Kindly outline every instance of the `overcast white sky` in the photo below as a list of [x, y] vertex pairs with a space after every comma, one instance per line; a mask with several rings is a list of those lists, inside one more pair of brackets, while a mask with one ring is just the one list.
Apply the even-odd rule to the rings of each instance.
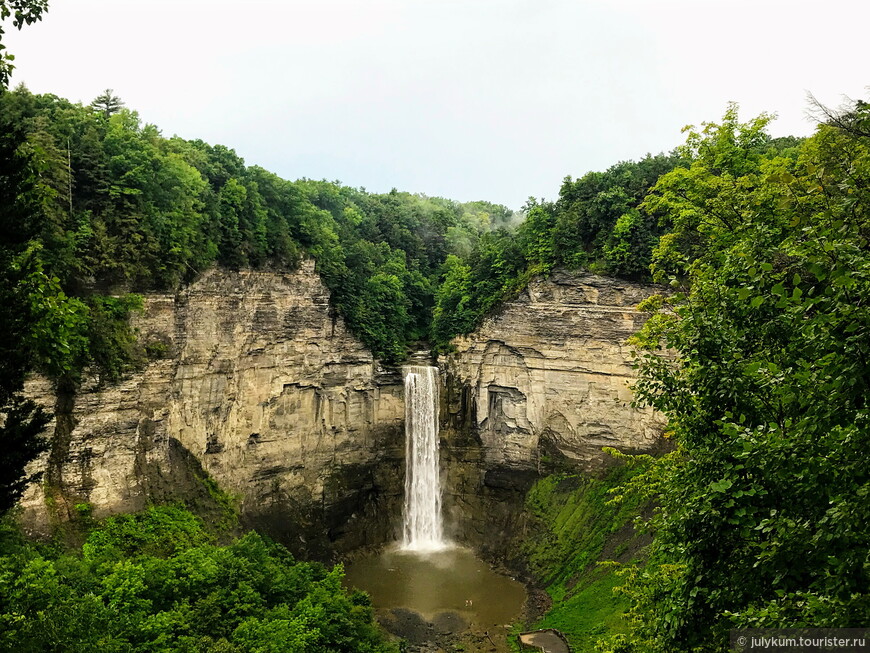
[[11, 83], [87, 103], [107, 87], [167, 134], [231, 146], [250, 164], [258, 164], [287, 178], [326, 178], [380, 192], [394, 188], [463, 200], [488, 199], [518, 209], [529, 195], [555, 199], [562, 177], [603, 169], [616, 162], [671, 149], [682, 141], [681, 127], [720, 118], [729, 99], [739, 102], [745, 119], [764, 110], [779, 113], [773, 134], [809, 134], [814, 126], [805, 118], [807, 90], [826, 103], [838, 105], [843, 95], [866, 99], [870, 58], [867, 43], [870, 3], [863, 0], [790, 1], [760, 0], [252, 0], [52, 0], [43, 21], [17, 32], [8, 26], [5, 40], [18, 65]]

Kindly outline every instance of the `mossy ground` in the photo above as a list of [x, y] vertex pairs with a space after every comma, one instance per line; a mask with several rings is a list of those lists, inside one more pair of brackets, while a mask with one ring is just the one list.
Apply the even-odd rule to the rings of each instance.
[[644, 509], [637, 498], [626, 496], [614, 502], [614, 489], [619, 487], [636, 472], [628, 466], [613, 468], [604, 478], [599, 479], [584, 475], [552, 475], [538, 481], [527, 496], [526, 507], [532, 522], [531, 534], [519, 545], [532, 574], [545, 588], [553, 602], [551, 608], [536, 622], [517, 625], [517, 632], [523, 628], [556, 628], [565, 634], [574, 651], [593, 651], [598, 638], [622, 632], [626, 626], [623, 615], [627, 603], [614, 590], [621, 582], [613, 567], [599, 563], [609, 560], [624, 562], [643, 555], [644, 538], [633, 529], [633, 521]]

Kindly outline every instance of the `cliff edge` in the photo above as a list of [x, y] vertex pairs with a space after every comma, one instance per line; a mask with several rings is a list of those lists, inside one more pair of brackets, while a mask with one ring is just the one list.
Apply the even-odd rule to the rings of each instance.
[[[89, 502], [96, 516], [138, 510], [154, 500], [207, 501], [209, 476], [225, 491], [236, 497], [244, 523], [270, 533], [298, 551], [318, 554], [335, 547], [342, 549], [384, 541], [396, 526], [385, 516], [401, 514], [403, 397], [401, 376], [384, 369], [329, 308], [329, 294], [309, 260], [289, 273], [213, 269], [176, 295], [154, 294], [145, 296], [144, 312], [135, 318], [140, 340], [154, 358], [139, 372], [108, 388], [84, 383], [68, 415], [61, 415], [48, 429], [68, 428], [69, 448], [61, 469], [55, 471], [67, 503]], [[24, 522], [31, 530], [47, 531], [52, 518], [41, 486], [33, 485], [24, 498]], [[52, 409], [55, 405], [54, 390], [46, 380], [33, 377], [26, 391]]]
[[[442, 440], [448, 460], [445, 506], [459, 540], [488, 542], [492, 548], [522, 525], [516, 523], [526, 492], [537, 477], [556, 472], [600, 472], [615, 461], [601, 450], [607, 446], [626, 452], [655, 452], [661, 449], [664, 418], [649, 408], [634, 408], [630, 386], [635, 377], [627, 338], [639, 330], [647, 317], [635, 308], [643, 300], [663, 288], [585, 273], [558, 271], [545, 279], [534, 279], [518, 298], [508, 302], [473, 333], [453, 340], [454, 352], [440, 359], [446, 385], [442, 397]], [[495, 521], [495, 530], [486, 524]]]

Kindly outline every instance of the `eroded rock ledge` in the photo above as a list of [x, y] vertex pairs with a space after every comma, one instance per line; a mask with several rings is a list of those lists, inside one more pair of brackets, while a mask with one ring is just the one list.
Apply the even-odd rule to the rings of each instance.
[[474, 333], [454, 340], [456, 352], [440, 360], [446, 384], [442, 396], [442, 440], [446, 459], [445, 507], [457, 538], [496, 549], [523, 525], [516, 522], [526, 490], [539, 475], [561, 470], [596, 472], [613, 462], [601, 449], [610, 446], [625, 452], [653, 452], [661, 447], [662, 417], [651, 410], [634, 408], [629, 383], [635, 378], [627, 339], [641, 327], [646, 317], [635, 308], [639, 302], [662, 288], [583, 273], [556, 272], [548, 279], [534, 280], [518, 299], [509, 302]]
[[[310, 260], [294, 273], [211, 270], [177, 295], [146, 295], [144, 313], [136, 318], [141, 340], [160, 356], [143, 370], [114, 386], [101, 389], [85, 385], [76, 397], [69, 455], [61, 470], [62, 487], [71, 500], [91, 502], [96, 516], [142, 509], [150, 500], [203, 499], [203, 468], [225, 490], [238, 497], [244, 521], [283, 540], [296, 551], [317, 555], [390, 539], [401, 511], [404, 419], [401, 376], [382, 367], [329, 308], [329, 296]], [[24, 499], [24, 523], [35, 530], [47, 529], [49, 516], [40, 486], [33, 486]], [[31, 379], [28, 392], [53, 407], [53, 390], [44, 379]]]
[[[90, 502], [97, 517], [142, 509], [150, 502], [180, 499], [203, 507], [215, 502], [206, 475], [238, 498], [244, 523], [270, 534], [308, 558], [396, 540], [400, 532], [404, 473], [403, 390], [400, 370], [383, 368], [329, 308], [329, 296], [310, 260], [293, 273], [211, 270], [179, 293], [146, 295], [144, 313], [135, 319], [141, 339], [155, 357], [143, 370], [108, 388], [85, 384], [58, 423], [69, 430], [69, 449], [55, 473], [67, 499], [67, 511], [77, 502]], [[603, 445], [627, 451], [654, 451], [659, 445], [662, 420], [650, 411], [632, 408], [629, 384], [633, 376], [626, 340], [645, 320], [633, 307], [658, 288], [591, 275], [560, 272], [536, 282], [473, 334], [455, 340], [456, 352], [441, 360], [442, 482], [446, 525], [454, 538], [496, 555], [522, 526], [522, 501], [535, 478], [557, 470], [599, 470], [608, 464]], [[34, 532], [49, 532], [52, 518], [41, 485], [35, 484], [24, 497], [24, 525]], [[52, 409], [56, 403], [53, 389], [45, 379], [32, 378], [27, 391]], [[46, 468], [47, 457], [34, 465]]]

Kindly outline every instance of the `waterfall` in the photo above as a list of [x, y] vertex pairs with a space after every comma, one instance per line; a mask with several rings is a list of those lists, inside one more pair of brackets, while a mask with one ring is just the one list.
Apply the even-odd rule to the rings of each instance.
[[438, 416], [438, 369], [431, 366], [408, 366], [403, 368], [404, 380], [406, 451], [405, 499], [404, 512], [403, 549], [418, 551], [430, 551], [444, 548], [441, 513], [441, 495], [439, 461]]

